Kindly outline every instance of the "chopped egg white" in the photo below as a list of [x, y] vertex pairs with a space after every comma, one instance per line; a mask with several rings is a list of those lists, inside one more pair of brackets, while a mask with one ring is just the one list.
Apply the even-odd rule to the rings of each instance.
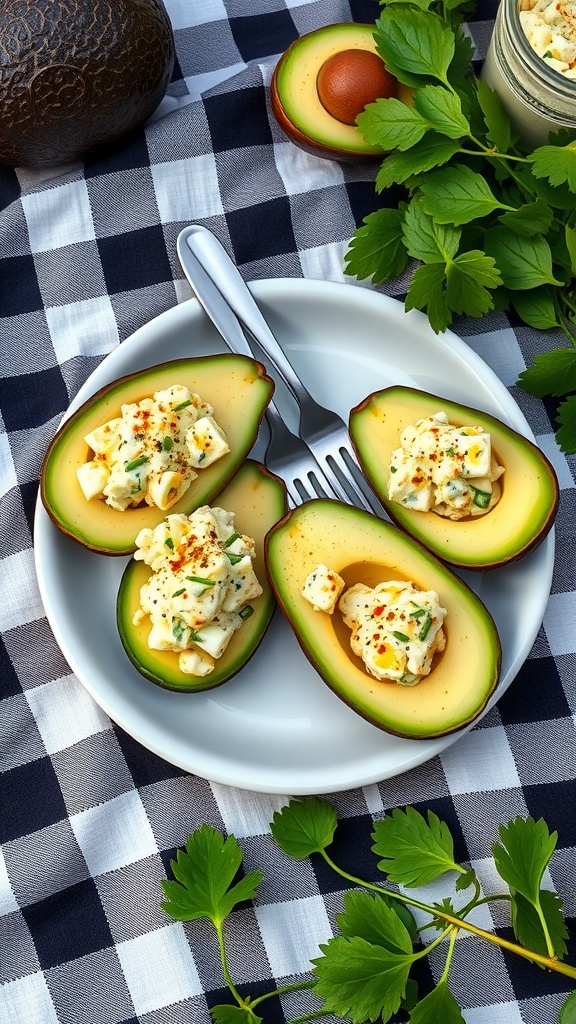
[[443, 626], [446, 610], [440, 604], [436, 591], [422, 591], [408, 581], [388, 581], [371, 588], [362, 584], [357, 584], [348, 589], [340, 599], [338, 607], [351, 631], [350, 642], [353, 652], [362, 659], [368, 673], [380, 680], [393, 680], [403, 685], [414, 685], [430, 672], [434, 655], [444, 650], [446, 641]]
[[576, 0], [522, 0], [519, 11], [519, 19], [524, 32], [531, 46], [545, 63], [568, 79], [576, 80]]
[[407, 426], [402, 433], [400, 447], [393, 452], [389, 470], [388, 497], [408, 508], [420, 511], [430, 511], [455, 520], [468, 516], [484, 514], [496, 504], [500, 496], [500, 486], [497, 482], [504, 471], [493, 456], [490, 435], [478, 426], [452, 426], [443, 411]]
[[181, 672], [203, 677], [213, 670], [215, 662], [224, 652], [231, 638], [253, 611], [250, 602], [263, 592], [254, 570], [255, 546], [253, 539], [234, 531], [234, 514], [218, 507], [203, 506], [190, 515], [172, 514], [154, 528], [141, 530], [136, 539], [135, 559], [144, 561], [154, 571], [140, 591], [140, 608], [132, 618], [135, 626], [149, 615], [151, 626], [148, 642], [150, 648], [178, 652]]
[[230, 450], [225, 434], [214, 418], [214, 409], [184, 385], [175, 384], [137, 403], [124, 404], [121, 408], [121, 415], [105, 423], [84, 438], [94, 456], [77, 470], [78, 481], [87, 500], [100, 499], [119, 511], [145, 503], [166, 511], [180, 499], [197, 475], [196, 469], [207, 467]]
[[301, 592], [303, 597], [313, 605], [315, 611], [322, 611], [332, 614], [336, 606], [337, 601], [346, 583], [339, 574], [320, 563], [307, 577]]

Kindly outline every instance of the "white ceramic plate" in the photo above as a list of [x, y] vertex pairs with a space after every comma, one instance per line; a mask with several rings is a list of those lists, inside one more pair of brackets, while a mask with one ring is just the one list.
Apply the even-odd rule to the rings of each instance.
[[[357, 716], [330, 691], [306, 660], [288, 626], [277, 611], [260, 649], [242, 672], [223, 686], [203, 693], [185, 695], [160, 689], [138, 674], [123, 651], [115, 626], [115, 595], [126, 559], [94, 555], [59, 533], [39, 504], [35, 524], [36, 567], [47, 616], [67, 662], [93, 698], [114, 721], [145, 746], [176, 766], [213, 781], [267, 793], [300, 794], [335, 792], [394, 776], [426, 761], [461, 737], [463, 732], [433, 741], [406, 740], [388, 735]], [[415, 386], [490, 412], [531, 437], [526, 419], [492, 370], [463, 342], [450, 333], [436, 337], [420, 312], [406, 314], [401, 303], [357, 286], [297, 279], [258, 281], [251, 288], [298, 371], [318, 400], [347, 418], [348, 410], [372, 391], [393, 384]], [[552, 533], [538, 549], [519, 563], [485, 574], [463, 574], [494, 615], [503, 646], [502, 677], [490, 707], [510, 685], [529, 652], [541, 623], [550, 590], [553, 560]], [[194, 299], [171, 309], [137, 331], [102, 362], [78, 394], [72, 409], [114, 378], [169, 359], [224, 350], [223, 344]], [[283, 407], [288, 420], [294, 415], [287, 404]]]

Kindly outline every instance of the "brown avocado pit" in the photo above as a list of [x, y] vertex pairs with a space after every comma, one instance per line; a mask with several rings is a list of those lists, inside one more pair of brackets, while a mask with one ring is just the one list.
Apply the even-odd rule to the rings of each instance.
[[76, 0], [24, 0], [3, 5], [0, 21], [0, 163], [13, 166], [48, 167], [76, 160], [118, 139], [143, 123], [161, 102], [171, 76], [175, 54], [172, 27], [162, 0], [94, 0], [89, 5]]
[[345, 161], [378, 159], [385, 155], [385, 150], [368, 144], [354, 121], [367, 104], [379, 98], [400, 95], [398, 81], [386, 69], [376, 49], [373, 24], [344, 23], [330, 25], [299, 37], [282, 55], [273, 73], [270, 92], [272, 110], [280, 126], [290, 139], [301, 148], [316, 155]]
[[326, 111], [333, 117], [347, 125], [354, 125], [357, 117], [367, 105], [380, 97], [394, 95], [397, 83], [387, 70], [377, 54], [367, 50], [347, 49], [334, 54], [323, 63], [318, 72], [316, 83], [319, 99]]

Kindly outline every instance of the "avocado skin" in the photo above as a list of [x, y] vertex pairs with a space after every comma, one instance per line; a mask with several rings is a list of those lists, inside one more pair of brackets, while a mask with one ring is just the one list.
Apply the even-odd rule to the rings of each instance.
[[[269, 532], [265, 540], [267, 572], [279, 606], [292, 627], [303, 652], [328, 687], [357, 714], [388, 733], [416, 740], [425, 740], [453, 733], [472, 723], [482, 714], [499, 680], [502, 656], [501, 644], [492, 615], [474, 592], [432, 553], [391, 524], [357, 508], [329, 499], [313, 499], [288, 512]], [[413, 687], [374, 679], [350, 651], [348, 630], [344, 627], [345, 641], [338, 636], [338, 609], [331, 615], [316, 611], [300, 593], [306, 576], [321, 562], [345, 577], [347, 586], [355, 582], [368, 582], [371, 587], [385, 579], [408, 578], [419, 588], [435, 590], [448, 613], [445, 622], [447, 645], [428, 675]]]
[[173, 69], [175, 54], [172, 26], [161, 0], [53, 0], [11, 0], [0, 13], [0, 163], [35, 168], [54, 166], [81, 158], [105, 144], [111, 144], [144, 122], [157, 107], [165, 92]]

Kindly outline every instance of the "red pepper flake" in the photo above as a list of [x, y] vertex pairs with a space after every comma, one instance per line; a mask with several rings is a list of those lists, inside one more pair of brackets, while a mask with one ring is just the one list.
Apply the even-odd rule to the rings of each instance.
[[382, 615], [385, 609], [385, 605], [378, 605], [374, 610], [374, 616], [378, 616]]

